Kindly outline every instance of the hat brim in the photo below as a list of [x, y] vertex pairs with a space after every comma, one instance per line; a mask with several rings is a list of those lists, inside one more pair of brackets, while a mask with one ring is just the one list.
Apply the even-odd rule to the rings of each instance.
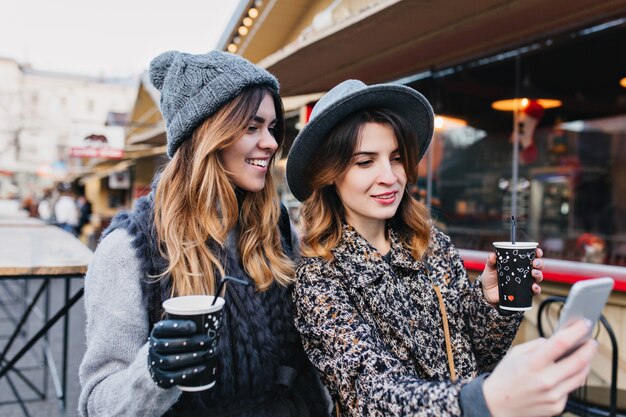
[[407, 120], [417, 134], [418, 141], [419, 159], [423, 157], [430, 143], [434, 129], [434, 114], [431, 106], [425, 97], [418, 92], [403, 85], [381, 84], [366, 87], [344, 97], [334, 103], [310, 120], [299, 133], [290, 150], [287, 161], [286, 170], [288, 184], [291, 192], [301, 203], [310, 196], [311, 192], [306, 174], [306, 170], [312, 156], [337, 123], [354, 112], [368, 108], [386, 108], [395, 112]]

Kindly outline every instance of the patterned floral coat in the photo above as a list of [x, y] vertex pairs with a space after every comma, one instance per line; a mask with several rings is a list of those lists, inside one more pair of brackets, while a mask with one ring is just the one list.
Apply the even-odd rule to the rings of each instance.
[[[458, 252], [447, 237], [433, 226], [428, 253], [424, 261], [416, 261], [402, 244], [396, 232], [390, 230], [391, 256], [388, 263], [354, 228], [344, 224], [342, 239], [332, 252], [335, 258], [331, 263], [319, 258], [303, 258], [298, 269], [294, 297], [296, 305], [296, 326], [301, 333], [306, 351], [338, 404], [342, 415], [363, 416], [461, 416], [460, 390], [488, 366], [500, 360], [509, 348], [523, 316], [520, 312], [507, 315], [485, 302], [479, 280], [471, 284]], [[447, 315], [454, 366], [458, 380], [453, 384], [446, 350], [441, 309], [434, 285], [439, 287]]]

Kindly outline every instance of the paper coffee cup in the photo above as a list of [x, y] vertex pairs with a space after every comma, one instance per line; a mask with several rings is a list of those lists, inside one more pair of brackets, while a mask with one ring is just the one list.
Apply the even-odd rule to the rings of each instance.
[[534, 281], [531, 274], [532, 268], [532, 263], [536, 255], [537, 242], [493, 242], [496, 252], [496, 267], [498, 279], [499, 299], [499, 305], [501, 309], [513, 311], [525, 311], [532, 308], [532, 296], [533, 298], [532, 285]]
[[[169, 319], [181, 319], [192, 320], [196, 323], [197, 334], [207, 334], [212, 340], [210, 348], [215, 350], [219, 336], [219, 330], [221, 326], [222, 311], [224, 304], [224, 299], [220, 297], [213, 303], [214, 296], [198, 295], [169, 298], [163, 302], [163, 307]], [[206, 370], [198, 374], [189, 374], [189, 384], [178, 385], [179, 390], [192, 392], [205, 390], [214, 386], [217, 377], [218, 365], [218, 359], [215, 357], [209, 360]]]

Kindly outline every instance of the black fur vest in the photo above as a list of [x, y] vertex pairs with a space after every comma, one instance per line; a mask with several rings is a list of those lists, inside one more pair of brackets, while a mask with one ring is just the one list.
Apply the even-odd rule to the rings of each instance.
[[[303, 350], [299, 336], [293, 324], [291, 289], [276, 284], [264, 292], [256, 291], [254, 285], [244, 286], [230, 283], [225, 294], [224, 320], [218, 344], [221, 371], [214, 388], [200, 393], [184, 392], [179, 400], [165, 416], [234, 416], [277, 417], [284, 416], [303, 417], [326, 416], [328, 401], [317, 376]], [[118, 228], [126, 229], [133, 238], [133, 245], [142, 267], [142, 288], [144, 292], [151, 326], [162, 318], [162, 301], [170, 297], [171, 283], [168, 278], [157, 281], [153, 278], [166, 269], [167, 261], [160, 255], [153, 225], [153, 194], [139, 199], [133, 212], [118, 213], [103, 236]], [[228, 275], [250, 279], [242, 267], [236, 244], [238, 234], [235, 229], [229, 236], [226, 247], [214, 249], [218, 252]], [[284, 250], [291, 256], [291, 238], [288, 218], [284, 209], [280, 226]]]

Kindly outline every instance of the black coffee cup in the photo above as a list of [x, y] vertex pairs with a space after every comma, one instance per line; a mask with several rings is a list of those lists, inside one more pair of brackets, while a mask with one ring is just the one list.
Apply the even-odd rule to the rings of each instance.
[[[219, 296], [213, 305], [213, 296], [196, 295], [171, 298], [163, 302], [163, 307], [167, 314], [167, 318], [174, 319], [192, 320], [196, 323], [197, 334], [207, 334], [210, 339], [210, 353], [216, 349], [222, 320], [222, 311], [224, 304], [224, 299]], [[215, 384], [218, 372], [218, 363], [217, 354], [208, 360], [206, 369], [202, 372], [196, 371], [182, 377], [187, 381], [182, 385], [177, 386], [183, 391], [200, 391], [212, 388]]]
[[499, 295], [499, 304], [501, 309], [515, 311], [525, 311], [532, 308], [532, 296], [533, 298], [532, 285], [534, 281], [531, 274], [532, 268], [532, 263], [536, 255], [537, 242], [494, 242], [493, 244], [496, 249], [496, 266], [498, 279]]

